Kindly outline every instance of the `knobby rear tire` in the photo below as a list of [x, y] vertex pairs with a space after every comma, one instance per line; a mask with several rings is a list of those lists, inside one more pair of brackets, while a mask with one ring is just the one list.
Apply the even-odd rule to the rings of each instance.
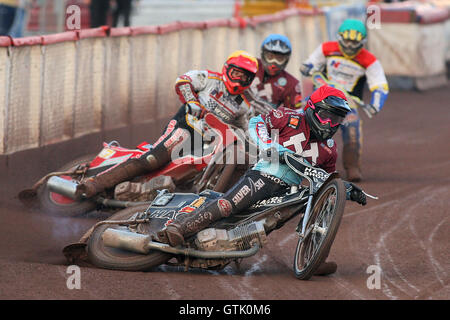
[[[108, 269], [130, 271], [146, 271], [153, 267], [163, 264], [172, 258], [172, 255], [158, 251], [151, 251], [148, 255], [129, 252], [123, 250], [107, 247], [103, 245], [102, 236], [103, 232], [108, 228], [118, 228], [118, 225], [103, 225], [96, 228], [89, 238], [87, 250], [88, 250], [88, 257], [89, 261], [98, 267]], [[148, 205], [141, 205], [139, 206], [127, 208], [117, 212], [106, 220], [127, 220], [137, 213], [145, 211], [148, 207]]]
[[[328, 217], [326, 224], [327, 229], [324, 235], [317, 235], [321, 232], [310, 232], [308, 236], [303, 240], [299, 239], [296, 249], [294, 260], [294, 270], [297, 278], [303, 280], [307, 280], [311, 278], [321, 263], [325, 262], [338, 230], [345, 208], [346, 194], [345, 187], [341, 179], [333, 179], [320, 191], [315, 200], [311, 210], [311, 216], [308, 224], [306, 230], [312, 225], [316, 223], [320, 224], [320, 228], [324, 226], [324, 218]], [[323, 206], [328, 199], [333, 202], [333, 198], [335, 198], [333, 209], [325, 216], [325, 211]], [[309, 251], [316, 240], [318, 243], [317, 247], [312, 254]]]

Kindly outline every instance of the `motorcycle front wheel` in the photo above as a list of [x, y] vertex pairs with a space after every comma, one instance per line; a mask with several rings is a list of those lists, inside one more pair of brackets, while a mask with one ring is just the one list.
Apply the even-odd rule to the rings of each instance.
[[[94, 230], [89, 239], [87, 249], [89, 261], [98, 267], [108, 269], [130, 271], [145, 271], [153, 267], [163, 264], [172, 258], [172, 255], [158, 251], [153, 251], [148, 254], [140, 254], [115, 248], [108, 247], [103, 244], [102, 235], [107, 228], [121, 228], [117, 225], [110, 225], [106, 224], [98, 227]], [[108, 218], [108, 220], [128, 220], [138, 213], [145, 212], [149, 205], [139, 205], [139, 206], [127, 208], [117, 212], [115, 214]]]
[[345, 187], [341, 179], [333, 179], [322, 188], [312, 206], [309, 221], [306, 227], [305, 237], [299, 239], [295, 252], [294, 263], [294, 270], [297, 278], [303, 280], [307, 280], [311, 278], [321, 263], [325, 261], [338, 230], [345, 207], [346, 196]]

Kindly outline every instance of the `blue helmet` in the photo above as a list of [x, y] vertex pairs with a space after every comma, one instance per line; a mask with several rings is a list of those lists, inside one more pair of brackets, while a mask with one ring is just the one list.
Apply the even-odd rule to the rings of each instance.
[[262, 59], [263, 65], [265, 72], [272, 76], [273, 76], [281, 72], [286, 66], [289, 60], [292, 50], [292, 46], [289, 40], [286, 36], [279, 34], [271, 34], [266, 37], [262, 43], [261, 47], [262, 51]]

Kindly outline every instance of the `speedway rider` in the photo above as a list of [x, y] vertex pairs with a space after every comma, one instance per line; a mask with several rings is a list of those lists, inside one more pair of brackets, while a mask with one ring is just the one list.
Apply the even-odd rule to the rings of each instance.
[[[338, 31], [338, 41], [325, 42], [318, 47], [303, 64], [299, 71], [305, 76], [310, 76], [313, 71], [325, 68], [325, 73], [329, 80], [342, 86], [346, 91], [362, 100], [364, 86], [366, 81], [371, 92], [370, 113], [374, 115], [380, 112], [388, 95], [388, 84], [381, 64], [374, 55], [362, 47], [366, 41], [367, 32], [364, 23], [358, 20], [348, 19], [343, 22]], [[346, 119], [346, 123], [342, 126], [343, 142], [343, 164], [347, 174], [347, 181], [358, 181], [362, 180], [361, 169], [362, 135], [362, 124], [357, 109], [353, 109]]]
[[256, 115], [264, 114], [275, 108], [282, 106], [293, 109], [299, 108], [301, 100], [301, 89], [299, 81], [293, 76], [285, 70], [291, 55], [292, 50], [292, 46], [289, 39], [285, 36], [280, 34], [271, 34], [263, 40], [261, 47], [261, 56], [258, 60], [258, 70], [255, 78], [251, 85], [250, 93], [256, 94], [259, 99], [249, 99], [255, 111]]
[[76, 195], [89, 198], [119, 183], [160, 168], [171, 161], [171, 154], [175, 147], [190, 141], [192, 147], [199, 134], [187, 114], [193, 115], [198, 119], [203, 118], [206, 112], [211, 112], [226, 123], [235, 125], [239, 128], [246, 129], [251, 111], [250, 104], [243, 94], [250, 86], [255, 76], [258, 66], [257, 59], [245, 51], [235, 51], [229, 56], [224, 64], [221, 74], [207, 70], [192, 70], [178, 77], [175, 85], [175, 89], [183, 105], [167, 125], [163, 134], [154, 145], [152, 149], [138, 158], [129, 159], [121, 164], [84, 181], [77, 186]]
[[[249, 124], [249, 132], [250, 136], [262, 150], [276, 148], [279, 155], [285, 152], [294, 153], [302, 157], [312, 165], [321, 168], [330, 173], [335, 171], [335, 167], [337, 156], [337, 147], [332, 137], [342, 123], [345, 117], [351, 110], [348, 105], [345, 95], [339, 90], [329, 86], [322, 86], [311, 95], [304, 110], [298, 111], [282, 107], [278, 109], [274, 109], [268, 113], [251, 118]], [[158, 234], [160, 241], [176, 246], [184, 243], [184, 238], [193, 235], [215, 221], [243, 211], [258, 201], [268, 198], [273, 194], [286, 188], [290, 185], [299, 185], [302, 179], [285, 164], [277, 161], [273, 162], [261, 158], [252, 169], [248, 170], [242, 178], [228, 191], [220, 198], [190, 213], [180, 215]], [[366, 197], [362, 190], [351, 183], [345, 182], [347, 190], [347, 199], [355, 201], [363, 205], [366, 205]], [[278, 141], [272, 142], [274, 130], [278, 130]], [[332, 268], [332, 273], [336, 270]]]

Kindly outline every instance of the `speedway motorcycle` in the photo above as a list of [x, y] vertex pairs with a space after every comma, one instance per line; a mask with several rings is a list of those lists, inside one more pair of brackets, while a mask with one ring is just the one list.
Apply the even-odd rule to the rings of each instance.
[[162, 189], [150, 205], [143, 205], [122, 210], [107, 219], [96, 224], [83, 236], [79, 243], [68, 246], [62, 251], [71, 263], [82, 256], [97, 267], [133, 271], [143, 271], [162, 264], [207, 269], [221, 269], [233, 261], [239, 264], [242, 259], [255, 255], [268, 241], [268, 235], [273, 231], [282, 227], [289, 221], [297, 217], [299, 221], [295, 230], [299, 236], [294, 258], [293, 268], [297, 278], [307, 280], [313, 275], [319, 266], [327, 257], [339, 227], [345, 206], [346, 192], [344, 184], [337, 172], [330, 174], [320, 168], [312, 167], [302, 158], [296, 155], [285, 153], [280, 157], [292, 170], [304, 178], [302, 184], [289, 187], [282, 191], [256, 203], [241, 213], [227, 217], [215, 222], [191, 237], [186, 238], [185, 245], [174, 247], [159, 240], [158, 233], [179, 215], [191, 212], [211, 201], [216, 201], [223, 194], [207, 189], [198, 194], [186, 193], [172, 193]]
[[30, 189], [22, 191], [19, 195], [19, 199], [26, 204], [30, 204], [37, 198], [41, 208], [46, 212], [61, 216], [77, 216], [99, 208], [114, 211], [128, 207], [149, 203], [156, 195], [158, 190], [165, 189], [172, 191], [178, 190], [189, 191], [197, 193], [207, 188], [217, 191], [223, 191], [228, 186], [232, 185], [236, 180], [248, 167], [244, 164], [237, 164], [233, 161], [224, 160], [244, 148], [246, 138], [244, 134], [232, 126], [225, 123], [209, 112], [201, 121], [189, 114], [190, 122], [197, 126], [199, 131], [204, 132], [204, 140], [200, 150], [172, 161], [160, 169], [129, 181], [123, 182], [93, 198], [87, 199], [76, 199], [75, 194], [76, 186], [80, 181], [116, 166], [130, 158], [135, 158], [140, 156], [151, 149], [152, 145], [146, 142], [141, 143], [136, 149], [125, 148], [115, 141], [103, 144], [103, 149], [96, 155], [87, 155], [69, 162], [57, 171], [48, 174], [42, 178]]

